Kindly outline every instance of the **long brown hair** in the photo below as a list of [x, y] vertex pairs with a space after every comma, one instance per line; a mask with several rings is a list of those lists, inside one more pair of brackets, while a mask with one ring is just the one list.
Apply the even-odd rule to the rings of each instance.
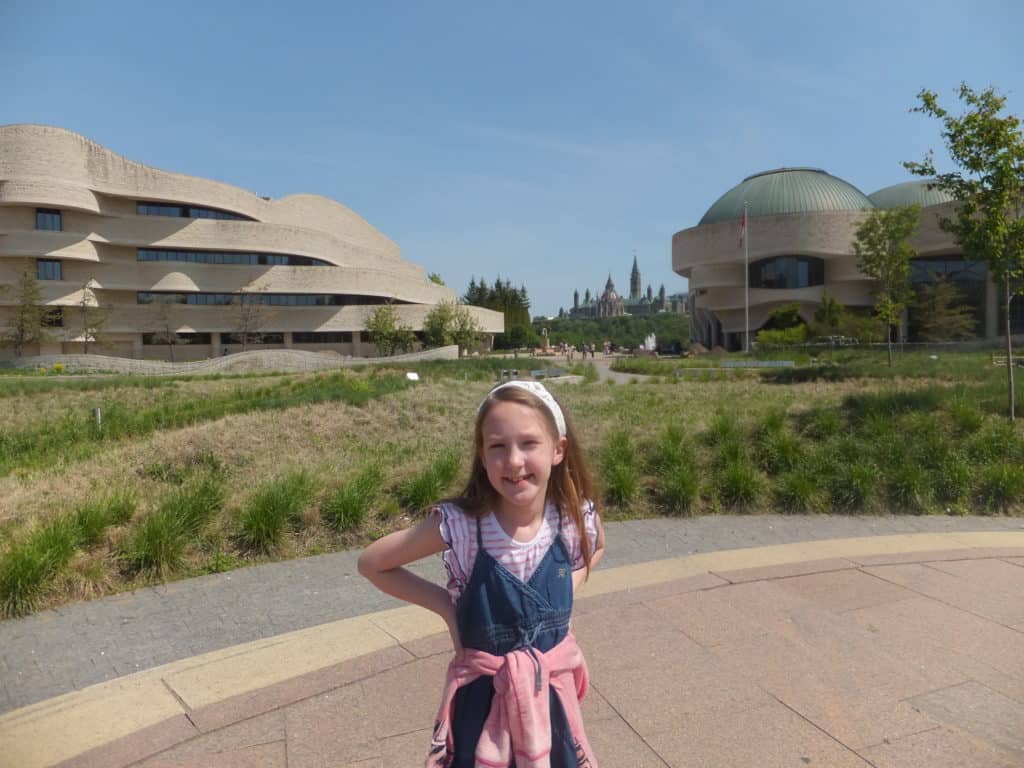
[[[582, 506], [587, 501], [593, 503], [596, 511], [597, 498], [592, 478], [571, 421], [563, 407], [566, 429], [566, 445], [562, 462], [553, 466], [548, 482], [546, 497], [558, 504], [563, 514], [567, 514], [577, 528], [583, 559], [589, 575], [592, 553], [590, 540], [585, 531]], [[520, 387], [505, 387], [490, 391], [478, 410], [474, 431], [473, 460], [470, 476], [462, 495], [455, 500], [467, 513], [478, 518], [497, 506], [499, 495], [490, 483], [481, 458], [483, 443], [482, 425], [491, 408], [498, 402], [512, 402], [528, 406], [541, 413], [547, 427], [555, 440], [559, 437], [553, 414], [536, 395]]]

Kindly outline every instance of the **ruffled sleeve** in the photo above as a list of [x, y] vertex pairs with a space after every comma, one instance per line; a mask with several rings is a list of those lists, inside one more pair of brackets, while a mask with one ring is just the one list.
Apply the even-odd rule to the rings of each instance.
[[461, 595], [468, 581], [475, 552], [469, 551], [475, 548], [468, 517], [462, 509], [451, 503], [435, 505], [431, 510], [431, 514], [437, 516], [440, 534], [447, 547], [440, 555], [448, 576], [447, 589], [453, 601]]
[[[572, 562], [573, 571], [585, 567], [580, 538], [576, 530], [576, 526], [570, 518], [566, 517], [563, 523], [563, 533]], [[593, 503], [589, 500], [584, 503], [582, 507], [584, 530], [590, 544], [590, 553], [594, 552], [597, 546], [598, 526], [598, 514]]]

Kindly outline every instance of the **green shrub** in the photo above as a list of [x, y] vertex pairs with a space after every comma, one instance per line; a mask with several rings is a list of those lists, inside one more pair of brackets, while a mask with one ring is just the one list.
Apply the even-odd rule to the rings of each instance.
[[1009, 462], [1003, 461], [984, 466], [980, 469], [977, 490], [978, 499], [990, 510], [1006, 510], [1013, 505], [1024, 502], [1024, 466]]
[[111, 523], [110, 513], [104, 502], [99, 499], [93, 499], [78, 505], [72, 513], [72, 518], [76, 532], [76, 539], [78, 544], [84, 547], [91, 547], [98, 543], [102, 537], [106, 529]]
[[45, 553], [34, 547], [27, 541], [12, 547], [7, 554], [0, 558], [0, 611], [5, 616], [19, 616], [33, 611], [37, 601], [52, 577], [54, 572], [52, 561]]
[[396, 490], [396, 497], [402, 507], [414, 510], [422, 509], [439, 499], [450, 486], [458, 473], [460, 465], [459, 451], [449, 448], [432, 460], [424, 470], [401, 483]]
[[780, 510], [787, 513], [801, 513], [818, 511], [820, 504], [820, 497], [819, 480], [812, 472], [805, 468], [796, 468], [779, 476], [774, 493], [776, 502]]
[[161, 501], [160, 507], [180, 520], [183, 529], [189, 536], [194, 537], [213, 519], [222, 507], [225, 497], [224, 483], [220, 476], [212, 474], [204, 474], [171, 493]]
[[181, 566], [188, 541], [188, 534], [180, 517], [170, 508], [160, 508], [141, 519], [132, 527], [122, 549], [122, 559], [131, 571], [148, 571], [165, 578]]
[[681, 428], [675, 425], [669, 425], [663, 429], [648, 447], [645, 456], [645, 465], [648, 471], [654, 474], [664, 473], [673, 468], [692, 461], [693, 450]]
[[875, 496], [878, 483], [877, 469], [871, 462], [861, 459], [850, 461], [840, 460], [831, 467], [832, 472], [828, 485], [830, 500], [833, 505], [841, 510], [862, 512], [867, 511]]
[[696, 468], [692, 463], [680, 463], [665, 468], [658, 479], [658, 499], [669, 514], [686, 514], [691, 512], [698, 497], [699, 489], [699, 483]]
[[75, 552], [78, 536], [74, 520], [70, 517], [60, 516], [49, 521], [33, 531], [23, 542], [15, 543], [0, 561], [0, 610], [4, 615], [15, 616], [30, 612], [53, 578], [70, 560]]
[[357, 529], [362, 523], [375, 498], [382, 481], [382, 474], [376, 466], [367, 466], [353, 478], [336, 489], [325, 501], [322, 508], [323, 516], [330, 526], [341, 532]]
[[887, 472], [887, 497], [895, 509], [919, 513], [925, 510], [928, 506], [931, 494], [928, 475], [923, 467], [915, 462], [910, 460], [889, 465]]
[[791, 470], [800, 462], [803, 452], [802, 445], [799, 437], [786, 430], [761, 432], [756, 442], [756, 451], [758, 462], [762, 469], [770, 473], [777, 473]]
[[1017, 442], [1017, 435], [1012, 423], [1005, 420], [987, 420], [976, 432], [968, 437], [965, 443], [967, 451], [970, 457], [979, 464], [990, 463], [1002, 460], [1012, 453], [1011, 447]]
[[947, 408], [955, 428], [962, 435], [967, 435], [976, 432], [981, 426], [984, 420], [984, 416], [978, 404], [963, 394], [961, 394], [952, 398], [947, 404]]
[[950, 452], [944, 458], [942, 462], [933, 473], [932, 482], [935, 498], [938, 503], [952, 507], [949, 511], [953, 511], [965, 501], [970, 493], [973, 477], [973, 467], [962, 454]]
[[241, 545], [253, 551], [268, 553], [279, 545], [287, 527], [296, 521], [315, 491], [315, 484], [311, 475], [304, 470], [292, 470], [283, 476], [266, 482], [250, 498], [239, 514], [237, 525], [237, 537]]
[[786, 347], [804, 344], [808, 337], [808, 330], [806, 325], [798, 325], [794, 327], [775, 330], [759, 330], [756, 336], [756, 343], [758, 348]]
[[753, 465], [748, 461], [732, 461], [724, 466], [719, 472], [716, 479], [716, 488], [718, 496], [725, 505], [741, 510], [745, 510], [754, 506], [760, 499], [763, 493], [764, 485], [762, 478]]
[[839, 435], [844, 431], [845, 427], [844, 421], [839, 411], [834, 408], [826, 407], [815, 412], [806, 429], [808, 436], [819, 439], [825, 439]]
[[614, 505], [625, 505], [635, 497], [638, 489], [638, 471], [637, 460], [632, 441], [628, 433], [623, 430], [617, 430], [609, 433], [602, 451], [601, 465], [605, 498], [608, 503]]

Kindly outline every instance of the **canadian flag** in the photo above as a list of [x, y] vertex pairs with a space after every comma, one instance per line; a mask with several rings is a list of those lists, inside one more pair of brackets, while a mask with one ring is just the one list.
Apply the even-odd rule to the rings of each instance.
[[742, 246], [744, 242], [744, 238], [746, 233], [747, 218], [746, 213], [746, 208], [744, 208], [741, 218], [740, 223], [739, 245]]

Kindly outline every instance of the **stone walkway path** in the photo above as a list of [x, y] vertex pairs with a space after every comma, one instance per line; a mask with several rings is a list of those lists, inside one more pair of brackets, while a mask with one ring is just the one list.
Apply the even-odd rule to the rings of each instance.
[[[579, 599], [573, 625], [591, 670], [591, 687], [583, 705], [588, 734], [601, 765], [619, 768], [1012, 768], [1024, 765], [1024, 532], [887, 535], [761, 547], [601, 569]], [[26, 768], [55, 763], [64, 768], [405, 768], [422, 764], [450, 651], [449, 639], [414, 608], [356, 618], [177, 665], [0, 717], [0, 765]], [[324, 651], [324, 660], [309, 659], [317, 647]]]
[[[354, 566], [358, 552], [342, 552], [201, 577], [52, 610], [21, 619], [0, 621], [0, 713], [100, 682], [203, 653], [341, 619], [394, 607], [398, 604], [359, 577]], [[920, 517], [766, 516], [727, 516], [637, 521], [607, 524], [608, 551], [602, 569], [697, 553], [805, 541], [912, 532], [1024, 530], [1024, 519], [992, 517]], [[424, 576], [440, 582], [443, 569], [436, 558], [414, 566]]]

